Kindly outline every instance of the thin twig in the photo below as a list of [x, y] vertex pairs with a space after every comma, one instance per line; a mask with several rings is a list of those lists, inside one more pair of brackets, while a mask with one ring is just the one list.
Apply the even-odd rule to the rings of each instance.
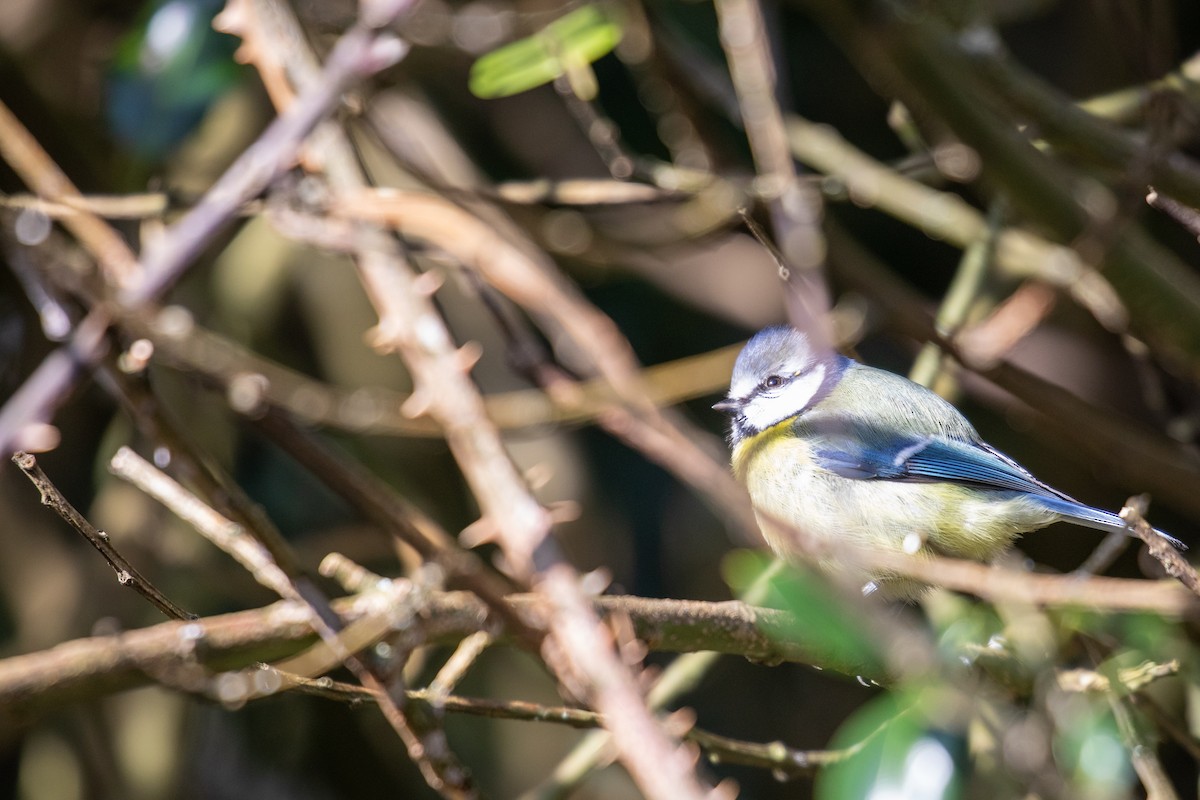
[[1195, 237], [1200, 238], [1200, 212], [1194, 208], [1187, 206], [1171, 197], [1160, 195], [1152, 186], [1146, 196], [1146, 203], [1162, 211], [1174, 220]]
[[72, 197], [60, 197], [55, 200], [34, 195], [18, 194], [0, 197], [0, 207], [37, 211], [52, 219], [63, 219], [87, 212], [103, 219], [130, 219], [137, 220], [162, 217], [169, 210], [169, 198], [165, 193], [154, 192], [141, 194], [105, 195], [91, 194]]
[[[938, 309], [935, 320], [938, 330], [946, 336], [953, 336], [970, 321], [971, 314], [983, 298], [987, 277], [994, 267], [997, 236], [1001, 227], [1004, 207], [1003, 203], [996, 203], [989, 214], [987, 227], [982, 236], [964, 249], [954, 276]], [[937, 384], [938, 378], [946, 374], [942, 368], [947, 357], [934, 342], [926, 342], [911, 367], [908, 377], [918, 384], [941, 391]]]
[[495, 187], [495, 196], [508, 203], [530, 205], [599, 206], [654, 203], [680, 198], [680, 190], [669, 191], [656, 186], [616, 180], [580, 179], [551, 180], [540, 179], [528, 181], [510, 181], [499, 184]]
[[128, 586], [144, 597], [170, 619], [194, 619], [195, 615], [177, 606], [127, 561], [113, 545], [108, 534], [94, 527], [61, 493], [37, 463], [33, 455], [23, 452], [16, 452], [11, 459], [38, 489], [42, 504], [54, 511], [86, 539], [104, 558], [114, 570], [121, 585]]
[[378, 586], [387, 579], [363, 567], [340, 553], [331, 552], [322, 559], [319, 568], [319, 573], [323, 576], [333, 579], [348, 592], [356, 594], [368, 591]]
[[161, 503], [240, 563], [258, 582], [282, 597], [289, 599], [299, 599], [289, 578], [276, 563], [268, 550], [246, 532], [244, 528], [216, 511], [178, 483], [127, 447], [121, 447], [110, 461], [110, 470]]
[[1152, 683], [1165, 678], [1176, 676], [1180, 673], [1180, 663], [1177, 658], [1161, 663], [1146, 661], [1131, 667], [1119, 668], [1113, 671], [1112, 675], [1089, 669], [1076, 669], [1061, 671], [1056, 675], [1057, 686], [1064, 691], [1110, 693], [1115, 695], [1126, 696], [1136, 693]]
[[[41, 197], [47, 200], [74, 203], [82, 199], [79, 191], [61, 169], [53, 161], [37, 141], [4, 104], [0, 101], [0, 155], [21, 177], [23, 181]], [[63, 223], [100, 264], [110, 282], [119, 287], [140, 276], [141, 270], [130, 248], [113, 228], [93, 213], [80, 208], [79, 212], [63, 219]]]
[[428, 687], [429, 700], [435, 703], [447, 697], [465, 676], [467, 671], [483, 652], [487, 648], [493, 643], [494, 637], [488, 632], [482, 631], [471, 635], [462, 641], [451, 656], [444, 664]]
[[[842, 762], [855, 755], [887, 729], [882, 726], [867, 737], [851, 746], [840, 750], [802, 750], [790, 747], [782, 742], [759, 743], [723, 736], [693, 726], [682, 737], [700, 746], [711, 762], [735, 764], [769, 770], [782, 780], [812, 775], [821, 768]], [[597, 729], [604, 726], [603, 717], [594, 711], [564, 706], [550, 706], [518, 700], [495, 700], [438, 693], [431, 689], [405, 691], [409, 701], [429, 704], [447, 712], [494, 719], [550, 723], [582, 730]], [[291, 675], [284, 678], [283, 688], [343, 702], [374, 702], [375, 698], [370, 692], [357, 685], [326, 679], [315, 680]]]
[[[261, 583], [285, 598], [302, 602], [310, 609], [310, 623], [320, 636], [335, 661], [345, 664], [367, 688], [380, 694], [380, 708], [430, 785], [446, 797], [467, 798], [475, 796], [475, 790], [467, 774], [446, 750], [439, 751], [439, 758], [435, 758], [425, 747], [418, 732], [409, 723], [393, 694], [386, 692], [383, 681], [355, 655], [354, 645], [326, 621], [275, 563], [267, 549], [247, 534], [240, 526], [224, 517], [124, 446], [110, 462], [110, 469], [157, 499], [236, 559]], [[388, 626], [386, 620], [370, 620], [385, 630]]]
[[[158, 325], [152, 315], [122, 316], [122, 326], [154, 342], [156, 361], [200, 375], [206, 382], [225, 391], [235, 411], [253, 416], [265, 403], [284, 410], [307, 423], [378, 435], [441, 437], [441, 427], [427, 417], [412, 418], [400, 412], [409, 395], [373, 385], [348, 390], [322, 383], [253, 352], [226, 337], [195, 324], [171, 327]], [[541, 389], [522, 389], [486, 395], [484, 400], [488, 417], [502, 430], [518, 430], [558, 424], [578, 424], [592, 421], [616, 399], [606, 381], [595, 379], [577, 383], [571, 404], [554, 403]], [[741, 343], [647, 367], [641, 372], [647, 394], [655, 405], [666, 406], [714, 393], [728, 383], [728, 376]]]
[[739, 114], [748, 139], [758, 174], [759, 191], [765, 196], [780, 249], [788, 266], [789, 305], [794, 325], [810, 335], [819, 348], [832, 349], [833, 338], [829, 324], [830, 295], [822, 273], [827, 249], [821, 228], [822, 204], [821, 194], [808, 184], [798, 181], [782, 113], [776, 100], [775, 71], [770, 44], [758, 0], [718, 0], [715, 4], [720, 36], [736, 95]]
[[1143, 495], [1129, 498], [1120, 514], [1135, 534], [1145, 542], [1149, 553], [1161, 563], [1166, 573], [1180, 582], [1196, 595], [1200, 595], [1200, 576], [1179, 550], [1157, 532], [1143, 517], [1149, 499]]

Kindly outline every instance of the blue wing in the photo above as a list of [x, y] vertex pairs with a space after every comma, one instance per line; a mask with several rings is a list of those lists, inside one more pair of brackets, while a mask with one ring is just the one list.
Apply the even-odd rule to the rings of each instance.
[[[868, 433], [864, 436], [838, 435], [826, 437], [814, 448], [814, 460], [820, 466], [846, 478], [868, 480], [874, 479], [908, 481], [944, 481], [965, 484], [985, 489], [1022, 492], [1037, 500], [1049, 509], [1080, 525], [1103, 530], [1127, 530], [1126, 524], [1118, 515], [1085, 505], [1041, 482], [1013, 460], [982, 442], [961, 441], [942, 437], [902, 437], [889, 439]], [[1179, 549], [1188, 549], [1179, 539], [1155, 530]]]
[[1030, 473], [1006, 456], [982, 443], [965, 442], [939, 437], [903, 437], [884, 442], [876, 438], [829, 437], [815, 448], [814, 457], [818, 465], [846, 478], [922, 481], [945, 481], [969, 484], [983, 488], [1017, 491], [1043, 496], [1070, 500], [1066, 496], [1034, 478]]

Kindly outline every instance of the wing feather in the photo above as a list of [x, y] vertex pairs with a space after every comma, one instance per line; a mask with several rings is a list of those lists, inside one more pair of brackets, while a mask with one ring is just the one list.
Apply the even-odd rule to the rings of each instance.
[[967, 484], [983, 488], [1015, 491], [1066, 500], [1071, 499], [1038, 480], [1010, 458], [982, 443], [959, 441], [941, 437], [904, 437], [882, 445], [873, 437], [845, 437], [829, 437], [813, 449], [818, 465], [846, 478], [912, 481], [943, 481]]

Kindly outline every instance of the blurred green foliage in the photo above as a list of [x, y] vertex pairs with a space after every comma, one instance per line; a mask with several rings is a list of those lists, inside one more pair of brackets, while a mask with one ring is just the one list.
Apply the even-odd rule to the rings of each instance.
[[[819, 663], [860, 664], [868, 676], [879, 676], [885, 673], [884, 661], [869, 629], [842, 600], [842, 595], [825, 578], [809, 568], [795, 567], [772, 574], [760, 605], [786, 610], [794, 616], [794, 622], [783, 634], [789, 640], [799, 642], [816, 654]], [[723, 569], [726, 579], [735, 595], [742, 595], [772, 568], [772, 559], [760, 552], [742, 550], [731, 553], [724, 562]]]
[[597, 92], [596, 80], [589, 65], [611, 52], [621, 40], [622, 30], [614, 6], [586, 5], [563, 16], [536, 33], [483, 55], [472, 65], [469, 83], [470, 92], [483, 99], [505, 97], [544, 85], [566, 74], [576, 95], [585, 100], [593, 100]]
[[217, 0], [160, 0], [146, 7], [139, 22], [117, 43], [107, 77], [107, 118], [111, 130], [122, 146], [141, 158], [157, 162], [190, 135], [211, 106], [234, 86], [243, 73], [232, 57], [238, 40], [213, 29], [212, 20], [222, 4]]

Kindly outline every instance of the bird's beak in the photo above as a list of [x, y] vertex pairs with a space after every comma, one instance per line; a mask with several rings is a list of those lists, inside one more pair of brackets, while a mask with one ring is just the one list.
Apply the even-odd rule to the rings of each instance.
[[739, 399], [733, 398], [726, 398], [712, 405], [713, 409], [723, 413], [732, 415], [738, 413], [742, 407], [742, 403]]

